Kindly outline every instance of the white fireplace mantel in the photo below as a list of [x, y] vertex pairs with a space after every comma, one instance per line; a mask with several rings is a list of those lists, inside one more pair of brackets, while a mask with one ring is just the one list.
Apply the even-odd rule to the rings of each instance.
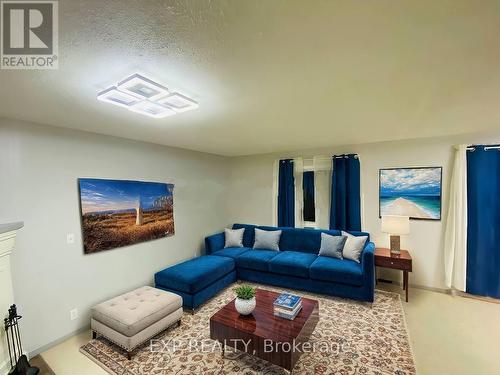
[[0, 257], [10, 255], [14, 247], [17, 230], [23, 227], [23, 222], [14, 222], [12, 223], [0, 224]]
[[14, 303], [10, 262], [10, 255], [14, 249], [16, 236], [18, 230], [24, 226], [23, 222], [15, 222], [13, 223], [0, 224], [0, 309], [0, 315], [1, 319], [0, 324], [0, 375], [7, 374], [10, 369], [9, 357], [4, 328], [3, 325], [3, 320], [7, 315], [8, 308]]
[[10, 223], [0, 224], [0, 233], [1, 233], [18, 230], [24, 226], [24, 223], [22, 222], [14, 222]]

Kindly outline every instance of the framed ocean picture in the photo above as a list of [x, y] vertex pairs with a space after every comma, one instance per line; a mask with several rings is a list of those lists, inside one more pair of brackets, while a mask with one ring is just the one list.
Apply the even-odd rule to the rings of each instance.
[[435, 220], [441, 220], [442, 171], [442, 167], [418, 167], [414, 168], [400, 168], [380, 169], [379, 174], [379, 216], [392, 215], [407, 216], [412, 219]]
[[175, 233], [174, 226], [173, 203], [173, 184], [152, 182], [82, 178], [78, 180], [84, 253], [88, 254], [125, 246], [173, 235]]

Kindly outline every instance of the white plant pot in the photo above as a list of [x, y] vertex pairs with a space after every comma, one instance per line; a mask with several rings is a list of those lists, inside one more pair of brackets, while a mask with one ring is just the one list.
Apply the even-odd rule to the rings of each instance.
[[248, 315], [252, 313], [256, 306], [256, 300], [254, 296], [252, 299], [244, 299], [236, 298], [235, 301], [235, 307], [238, 312], [242, 315]]

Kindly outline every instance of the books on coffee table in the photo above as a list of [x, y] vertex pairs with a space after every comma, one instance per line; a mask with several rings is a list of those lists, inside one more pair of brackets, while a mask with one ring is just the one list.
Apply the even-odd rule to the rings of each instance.
[[299, 303], [294, 310], [291, 310], [291, 311], [278, 308], [274, 307], [274, 315], [283, 318], [287, 319], [292, 320], [296, 317], [301, 310], [302, 308], [302, 303]]
[[281, 293], [276, 299], [273, 306], [286, 309], [293, 310], [297, 304], [301, 301], [301, 297], [287, 293]]
[[302, 299], [298, 296], [287, 293], [282, 293], [276, 299], [274, 303], [274, 315], [280, 317], [291, 320], [295, 318], [302, 308]]

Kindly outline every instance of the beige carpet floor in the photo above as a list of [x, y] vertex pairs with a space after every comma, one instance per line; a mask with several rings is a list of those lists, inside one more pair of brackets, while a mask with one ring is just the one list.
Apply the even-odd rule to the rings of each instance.
[[[351, 374], [415, 374], [416, 370], [410, 344], [400, 297], [398, 294], [381, 291], [376, 291], [374, 304], [300, 292], [295, 293], [307, 297], [317, 299], [320, 304], [320, 319], [310, 340], [315, 350], [302, 355], [293, 372], [299, 374], [323, 374], [328, 373]], [[156, 337], [154, 342], [145, 344], [137, 349], [132, 360], [128, 361], [124, 353], [120, 348], [103, 338], [92, 340], [81, 347], [80, 351], [113, 375], [180, 374], [284, 374], [285, 370], [242, 352], [227, 352], [223, 359], [219, 345], [209, 339], [209, 318], [220, 308], [235, 297], [231, 286], [204, 305], [193, 315], [187, 313], [183, 315], [181, 327], [170, 329]], [[259, 285], [260, 288], [278, 291], [283, 289]]]

